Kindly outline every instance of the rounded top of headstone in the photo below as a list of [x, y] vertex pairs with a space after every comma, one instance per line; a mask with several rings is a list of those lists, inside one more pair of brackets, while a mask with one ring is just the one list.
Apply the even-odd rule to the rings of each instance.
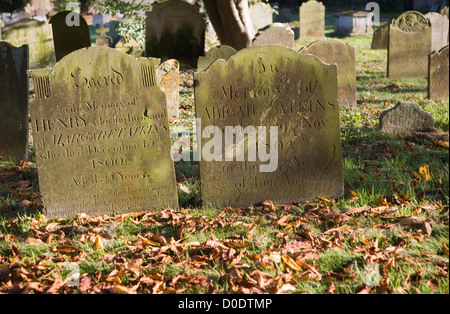
[[422, 30], [427, 27], [431, 27], [431, 23], [429, 19], [427, 19], [424, 15], [419, 12], [415, 11], [407, 11], [402, 14], [396, 19], [391, 22], [391, 25], [405, 32], [417, 32]]
[[147, 12], [147, 16], [152, 16], [156, 15], [157, 16], [166, 10], [172, 10], [167, 12], [173, 13], [173, 11], [184, 11], [185, 14], [187, 10], [191, 14], [201, 19], [205, 19], [205, 15], [200, 11], [200, 7], [197, 3], [191, 4], [182, 0], [170, 0], [172, 1], [161, 2], [163, 3], [155, 2], [152, 6], [152, 11]]

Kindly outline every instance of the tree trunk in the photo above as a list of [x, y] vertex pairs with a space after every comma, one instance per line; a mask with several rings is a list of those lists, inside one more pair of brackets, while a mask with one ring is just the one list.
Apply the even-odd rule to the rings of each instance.
[[222, 45], [227, 45], [233, 47], [238, 50], [252, 46], [252, 41], [255, 35], [248, 7], [248, 0], [204, 0], [205, 7], [215, 31]]

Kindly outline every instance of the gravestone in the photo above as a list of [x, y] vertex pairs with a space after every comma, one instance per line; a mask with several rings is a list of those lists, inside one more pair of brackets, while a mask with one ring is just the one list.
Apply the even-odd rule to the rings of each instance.
[[449, 7], [447, 6], [443, 8], [440, 12], [441, 15], [444, 15], [448, 17], [449, 15]]
[[417, 103], [411, 102], [399, 102], [395, 107], [382, 113], [379, 118], [379, 129], [383, 132], [388, 132], [400, 134], [411, 132], [415, 132], [428, 131], [434, 129], [434, 121], [431, 115], [423, 110]]
[[339, 102], [341, 106], [356, 106], [356, 51], [354, 47], [341, 41], [334, 39], [325, 39], [314, 42], [300, 50], [300, 53], [305, 54], [312, 54], [316, 56], [325, 63], [332, 64], [337, 63], [339, 95]]
[[180, 0], [172, 0], [167, 2], [153, 4], [152, 11], [147, 13], [146, 24], [146, 35], [145, 52], [146, 56], [160, 58], [164, 61], [171, 59], [175, 59], [179, 61], [182, 66], [197, 67], [198, 57], [204, 55], [206, 22], [205, 14], [199, 12], [200, 7]]
[[300, 38], [321, 38], [325, 37], [325, 7], [322, 3], [315, 0], [309, 0], [308, 2], [304, 2], [300, 7], [299, 22], [300, 20]]
[[273, 14], [272, 7], [267, 3], [258, 2], [258, 3], [251, 4], [249, 7], [250, 16], [254, 27], [255, 27], [256, 31], [265, 27], [273, 23]]
[[41, 22], [45, 22], [47, 21], [47, 17], [44, 10], [42, 9], [37, 9], [36, 11], [36, 15], [32, 18], [34, 19]]
[[262, 29], [258, 32], [253, 40], [253, 46], [274, 45], [278, 45], [283, 46], [294, 49], [294, 44], [295, 38], [293, 30], [286, 24], [278, 23], [274, 23]]
[[413, 11], [409, 11], [404, 13], [396, 19], [392, 20], [390, 27], [388, 51], [388, 69], [387, 74], [389, 78], [416, 77], [426, 77], [428, 70], [428, 56], [431, 51], [431, 22], [418, 12]]
[[179, 117], [179, 91], [180, 69], [179, 62], [176, 60], [168, 60], [157, 67], [157, 76], [158, 84], [164, 91], [166, 95], [166, 99], [169, 117]]
[[449, 19], [448, 17], [435, 12], [430, 12], [426, 14], [425, 13], [425, 17], [431, 21], [432, 35], [432, 44], [431, 51], [437, 51], [448, 44], [449, 24]]
[[[210, 204], [215, 207], [234, 206], [248, 206], [269, 199], [277, 203], [289, 203], [310, 200], [319, 196], [333, 198], [343, 194], [343, 180], [340, 136], [337, 73], [336, 65], [328, 65], [311, 55], [302, 55], [291, 49], [280, 46], [261, 46], [243, 49], [226, 60], [217, 60], [206, 71], [194, 73], [197, 126], [197, 136], [202, 138], [198, 151], [203, 152], [200, 161], [201, 193], [204, 206]], [[231, 143], [226, 138], [233, 134], [233, 129], [240, 135]], [[240, 133], [238, 128], [245, 129], [246, 134]]]
[[222, 46], [217, 46], [212, 48], [208, 51], [204, 57], [199, 57], [197, 69], [198, 73], [199, 72], [203, 71], [208, 67], [215, 61], [219, 59], [221, 59], [225, 60], [237, 52], [238, 51], [234, 48], [226, 45], [220, 45]]
[[31, 0], [31, 11], [36, 15], [38, 10], [43, 10], [41, 11], [45, 14], [43, 15], [49, 14], [51, 13], [53, 9], [53, 5], [51, 0]]
[[388, 49], [389, 33], [389, 24], [387, 24], [377, 28], [374, 33], [372, 42], [371, 49]]
[[111, 46], [113, 43], [113, 39], [109, 36], [107, 36], [107, 32], [111, 31], [109, 30], [111, 29], [107, 28], [103, 25], [101, 25], [97, 31], [95, 32], [99, 34], [99, 36], [96, 40], [96, 46], [111, 47]]
[[76, 51], [61, 60], [54, 68], [29, 71], [29, 76], [33, 78], [37, 97], [30, 105], [30, 109], [40, 189], [44, 206], [49, 217], [72, 216], [81, 212], [89, 214], [108, 214], [178, 207], [174, 167], [170, 154], [171, 143], [165, 96], [158, 86], [156, 80], [156, 67], [158, 59], [134, 58], [114, 49], [102, 47], [94, 47]]
[[0, 156], [6, 156], [15, 158], [21, 160], [28, 159], [28, 80], [26, 72], [28, 68], [28, 45], [17, 48], [6, 42], [1, 41], [0, 44]]
[[40, 22], [33, 19], [24, 19], [10, 25], [3, 30], [3, 39], [8, 42], [17, 47], [25, 44], [29, 46], [29, 68], [32, 69], [49, 67], [54, 65], [56, 61], [55, 58], [55, 51], [53, 43], [51, 26], [45, 22]]
[[121, 40], [115, 45], [115, 49], [116, 49], [123, 52], [133, 56], [134, 57], [138, 58], [142, 57], [143, 53], [143, 51], [141, 47], [137, 41], [132, 38], [130, 38], [126, 40]]
[[[84, 18], [75, 12], [69, 11], [63, 11], [58, 13], [51, 18], [50, 23], [52, 26], [56, 60], [58, 62], [65, 56], [76, 50], [91, 46], [89, 28]], [[67, 25], [66, 20], [75, 21], [76, 24], [72, 25]]]
[[335, 32], [338, 34], [351, 36], [362, 35], [368, 35], [373, 34], [372, 19], [374, 15], [372, 12], [362, 11], [345, 11], [336, 15], [336, 19]]
[[439, 51], [435, 51], [429, 55], [428, 90], [428, 98], [434, 100], [449, 101], [449, 44]]

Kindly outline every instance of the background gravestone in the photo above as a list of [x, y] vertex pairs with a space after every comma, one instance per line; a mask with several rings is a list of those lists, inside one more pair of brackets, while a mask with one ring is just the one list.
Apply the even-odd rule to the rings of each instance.
[[335, 33], [349, 36], [364, 35], [373, 34], [372, 21], [374, 15], [372, 12], [362, 11], [355, 11], [346, 11], [336, 14]]
[[176, 60], [168, 60], [157, 67], [157, 74], [158, 84], [164, 91], [166, 95], [166, 99], [169, 117], [179, 117], [179, 89], [180, 71], [179, 62]]
[[339, 101], [340, 105], [351, 106], [356, 105], [356, 51], [354, 47], [338, 40], [332, 39], [326, 39], [317, 41], [301, 49], [299, 53], [306, 54], [312, 54], [316, 56], [324, 62], [330, 64], [336, 63], [338, 71]]
[[435, 100], [449, 101], [449, 47], [448, 45], [439, 51], [435, 51], [429, 55], [428, 90], [428, 98]]
[[[337, 72], [336, 65], [326, 65], [313, 55], [302, 55], [291, 49], [280, 46], [262, 46], [243, 49], [226, 60], [217, 60], [206, 71], [194, 73], [195, 87], [196, 116], [201, 119], [201, 124], [196, 127], [202, 133], [208, 126], [216, 126], [218, 130], [223, 130], [227, 126], [248, 128], [246, 127], [272, 126], [278, 128], [278, 141], [266, 142], [267, 146], [279, 145], [278, 166], [274, 172], [261, 172], [259, 166], [270, 162], [250, 161], [245, 153], [245, 162], [233, 161], [213, 161], [200, 160], [201, 192], [204, 206], [210, 204], [216, 207], [233, 206], [248, 206], [269, 199], [278, 203], [288, 203], [309, 200], [318, 197], [337, 197], [343, 193], [343, 185], [338, 102]], [[233, 156], [232, 147], [221, 146], [224, 155]], [[212, 138], [202, 138], [200, 150]], [[269, 130], [264, 134], [268, 137]]]
[[134, 58], [114, 49], [101, 47], [77, 50], [64, 58], [53, 69], [33, 70], [28, 73], [34, 80], [36, 99], [30, 104], [30, 109], [40, 188], [43, 204], [49, 216], [72, 216], [80, 212], [91, 214], [107, 214], [178, 207], [174, 167], [170, 154], [171, 143], [165, 96], [156, 83], [156, 67], [158, 59]]
[[17, 48], [6, 42], [0, 42], [0, 156], [7, 156], [22, 160], [28, 158], [28, 80], [26, 72], [28, 69], [28, 45]]
[[[52, 25], [53, 37], [55, 49], [56, 61], [60, 61], [65, 56], [76, 50], [91, 46], [89, 28], [84, 18], [80, 15], [74, 12], [68, 11], [62, 11], [53, 16], [50, 21]], [[74, 14], [77, 16], [73, 19], [79, 19], [79, 26], [68, 26], [66, 22], [66, 18], [68, 14]]]
[[325, 37], [325, 7], [322, 3], [315, 0], [309, 0], [308, 2], [304, 2], [300, 7], [299, 22], [300, 20], [300, 38], [321, 38]]
[[53, 5], [51, 0], [31, 0], [31, 11], [36, 15], [38, 10], [43, 10], [41, 11], [45, 14], [43, 15], [49, 14], [51, 13], [53, 9]]
[[258, 32], [253, 40], [253, 46], [274, 45], [278, 45], [283, 46], [294, 49], [294, 44], [295, 38], [293, 30], [286, 24], [278, 23], [274, 23], [262, 29]]
[[449, 19], [448, 17], [435, 12], [430, 12], [426, 14], [425, 13], [425, 17], [431, 21], [432, 35], [432, 44], [431, 51], [437, 51], [448, 44], [449, 23]]
[[258, 3], [251, 4], [249, 7], [250, 16], [254, 27], [256, 31], [265, 27], [273, 23], [273, 11], [271, 6], [267, 3], [258, 2]]
[[423, 110], [417, 103], [411, 102], [399, 102], [395, 107], [384, 112], [380, 115], [379, 122], [379, 127], [382, 132], [388, 132], [402, 134], [409, 132], [428, 131], [432, 130], [434, 127], [434, 121], [431, 115]]
[[175, 59], [179, 61], [182, 66], [189, 66], [193, 68], [197, 67], [198, 57], [204, 55], [205, 43], [206, 18], [204, 14], [199, 12], [199, 5], [192, 5], [186, 2], [179, 0], [173, 0], [163, 3], [155, 3], [152, 8], [152, 11], [147, 13], [146, 24], [146, 35], [145, 52], [146, 56], [160, 58], [164, 61], [171, 59]]
[[388, 49], [389, 35], [389, 24], [387, 24], [377, 28], [374, 32], [373, 37], [371, 48], [372, 49], [376, 50], [377, 49]]
[[96, 40], [96, 46], [111, 47], [113, 43], [113, 41], [112, 37], [108, 36], [107, 33], [108, 32], [111, 30], [103, 25], [101, 25], [97, 31], [95, 32], [99, 34], [99, 36]]
[[215, 61], [219, 59], [223, 59], [225, 60], [237, 52], [238, 51], [234, 48], [226, 45], [220, 45], [222, 46], [217, 46], [212, 48], [208, 51], [204, 57], [199, 57], [197, 69], [198, 72], [203, 71], [208, 67]]
[[404, 13], [399, 17], [391, 22], [390, 27], [388, 51], [388, 78], [416, 77], [426, 77], [428, 70], [428, 56], [431, 51], [431, 24], [429, 20], [424, 17], [421, 13], [413, 11], [409, 11]]
[[56, 61], [55, 56], [55, 51], [53, 43], [53, 38], [51, 26], [45, 22], [40, 22], [33, 19], [23, 19], [6, 27], [3, 31], [3, 40], [10, 42], [13, 46], [21, 46], [25, 44], [29, 46], [29, 68], [32, 69], [49, 67], [54, 65]]

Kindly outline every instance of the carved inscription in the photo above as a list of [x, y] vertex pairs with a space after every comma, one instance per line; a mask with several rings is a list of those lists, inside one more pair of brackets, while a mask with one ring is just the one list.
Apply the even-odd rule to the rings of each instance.
[[[40, 188], [46, 210], [50, 216], [65, 216], [80, 212], [95, 213], [107, 213], [168, 208], [177, 208], [177, 196], [173, 164], [170, 158], [170, 136], [165, 98], [164, 94], [156, 85], [152, 88], [142, 88], [140, 84], [142, 68], [154, 69], [158, 61], [153, 59], [134, 59], [121, 52], [100, 47], [75, 52], [65, 58], [52, 70], [51, 83], [52, 97], [48, 99], [38, 99], [32, 106], [31, 117], [39, 176]], [[83, 60], [97, 60], [96, 66], [84, 64]], [[148, 75], [149, 82], [155, 79], [154, 75]], [[47, 110], [51, 106], [53, 110]]]
[[[200, 172], [202, 183], [202, 196], [204, 203], [216, 206], [248, 206], [269, 199], [282, 203], [299, 202], [320, 196], [327, 197], [335, 197], [342, 193], [342, 177], [341, 148], [339, 136], [339, 110], [336, 66], [326, 65], [312, 55], [304, 56], [287, 48], [278, 46], [262, 46], [242, 50], [225, 61], [219, 60], [212, 64], [205, 72], [195, 73], [196, 85], [195, 94], [197, 115], [201, 120], [201, 130], [213, 125], [223, 132], [230, 126], [249, 129], [263, 126], [267, 128], [274, 127], [278, 130], [278, 138], [274, 143], [266, 141], [267, 151], [275, 145], [278, 149], [278, 166], [274, 172], [266, 173], [260, 172], [260, 165], [264, 165], [268, 162], [261, 160], [251, 161], [250, 157], [242, 161], [213, 161], [200, 163]], [[249, 141], [252, 133], [248, 132], [245, 136], [245, 142]], [[246, 151], [251, 155], [251, 146], [244, 146]], [[269, 138], [258, 135], [257, 147], [261, 139]], [[207, 144], [207, 140], [203, 140], [202, 145]], [[230, 149], [225, 146], [224, 151]]]

